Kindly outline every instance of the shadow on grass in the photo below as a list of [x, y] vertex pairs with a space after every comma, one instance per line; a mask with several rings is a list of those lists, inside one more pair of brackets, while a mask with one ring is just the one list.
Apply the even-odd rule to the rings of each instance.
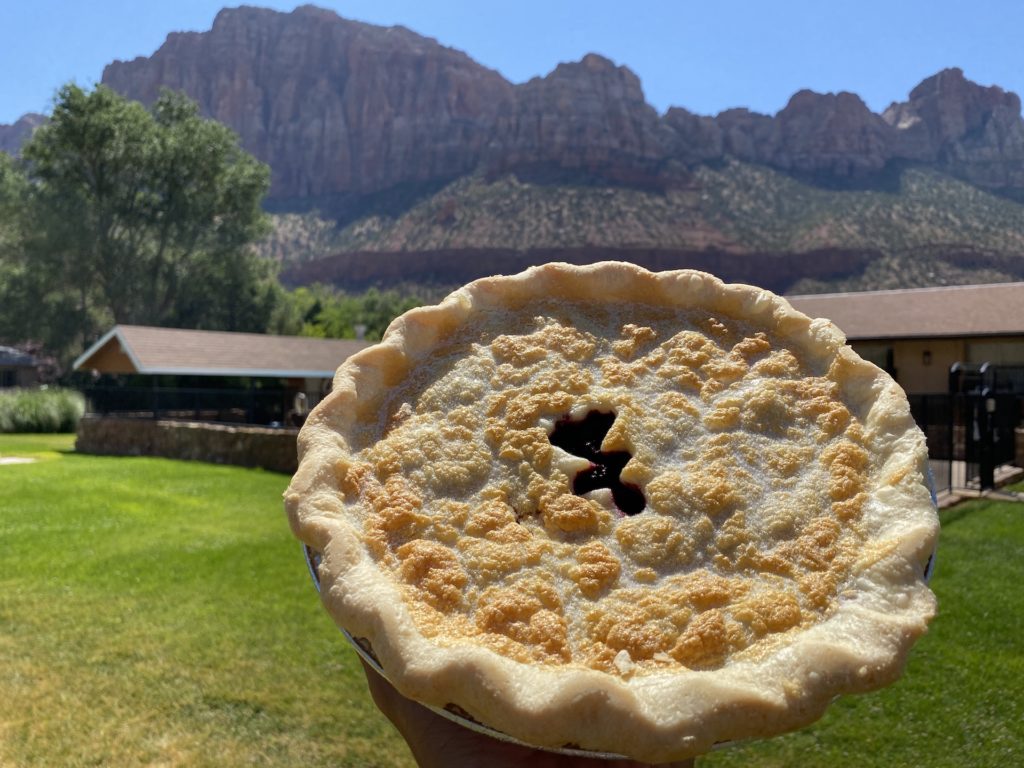
[[952, 507], [945, 510], [940, 514], [940, 523], [942, 528], [946, 528], [959, 522], [970, 514], [981, 510], [978, 505], [965, 500]]

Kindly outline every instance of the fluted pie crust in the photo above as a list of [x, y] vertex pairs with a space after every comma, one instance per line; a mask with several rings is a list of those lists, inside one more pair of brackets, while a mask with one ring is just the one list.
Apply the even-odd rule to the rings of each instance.
[[[388, 678], [404, 695], [437, 707], [455, 706], [476, 720], [533, 745], [613, 752], [654, 763], [705, 753], [716, 742], [768, 736], [809, 723], [839, 694], [874, 689], [895, 680], [936, 606], [922, 576], [939, 528], [925, 480], [926, 450], [903, 393], [887, 374], [856, 356], [829, 321], [809, 319], [769, 292], [688, 270], [654, 273], [622, 262], [585, 266], [550, 264], [513, 276], [482, 279], [454, 292], [438, 306], [415, 309], [393, 322], [381, 343], [358, 353], [338, 368], [332, 394], [312, 412], [299, 437], [300, 466], [285, 496], [294, 534], [324, 556], [318, 571], [323, 602], [340, 627], [368, 641]], [[615, 415], [599, 449], [629, 453], [620, 481], [644, 494], [644, 511], [625, 516], [608, 489], [574, 495], [573, 479], [591, 463], [551, 444], [554, 428], [594, 413]]]

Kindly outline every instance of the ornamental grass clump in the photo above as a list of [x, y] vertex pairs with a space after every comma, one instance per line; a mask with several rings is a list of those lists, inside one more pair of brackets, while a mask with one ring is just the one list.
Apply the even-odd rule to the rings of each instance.
[[49, 433], [74, 432], [85, 409], [85, 401], [81, 393], [74, 390], [59, 388], [40, 388], [38, 389], [16, 389], [0, 391], [0, 433]]

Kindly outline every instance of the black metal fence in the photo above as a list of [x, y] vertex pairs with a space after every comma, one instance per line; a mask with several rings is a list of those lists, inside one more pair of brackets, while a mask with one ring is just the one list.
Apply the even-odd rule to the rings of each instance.
[[280, 426], [300, 426], [306, 413], [322, 398], [321, 393], [294, 389], [268, 388], [252, 388], [240, 389], [222, 388], [119, 386], [95, 386], [83, 388], [89, 414], [112, 415], [130, 418], [173, 419], [242, 424]]
[[1015, 429], [1021, 422], [1024, 399], [1013, 392], [987, 392], [981, 393], [968, 393], [909, 395], [912, 416], [926, 436], [931, 472], [938, 491], [956, 488], [990, 488], [994, 486], [995, 468], [1015, 461]]
[[928, 449], [929, 465], [936, 491], [939, 492], [953, 488], [953, 458], [959, 442], [955, 435], [953, 398], [945, 393], [934, 395], [908, 395], [912, 417], [925, 434]]
[[[930, 467], [937, 492], [954, 488], [991, 488], [995, 467], [1015, 461], [1015, 429], [1024, 419], [1024, 367], [961, 366], [957, 365], [950, 374], [951, 393], [945, 394], [908, 395], [912, 416], [926, 436]], [[88, 412], [93, 414], [156, 419], [181, 419], [210, 422], [280, 426], [300, 426], [306, 413], [322, 399], [324, 393], [285, 388], [221, 388], [107, 385], [83, 388]]]
[[1024, 457], [1016, 457], [1016, 430], [1024, 416], [1024, 366], [993, 366], [987, 363], [979, 365], [955, 364], [949, 371], [949, 393], [908, 395], [911, 416], [926, 434], [929, 463], [937, 490], [953, 488], [990, 488], [994, 486], [996, 468], [1006, 464], [1019, 463]]

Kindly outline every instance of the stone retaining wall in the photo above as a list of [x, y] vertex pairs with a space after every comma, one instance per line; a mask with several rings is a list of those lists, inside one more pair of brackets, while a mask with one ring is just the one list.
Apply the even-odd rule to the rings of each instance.
[[298, 429], [279, 429], [251, 426], [237, 426], [195, 422], [87, 416], [79, 422], [76, 444], [76, 451], [91, 454], [133, 456], [152, 456], [254, 467], [291, 474], [297, 467], [296, 440]]
[[[210, 423], [86, 416], [79, 422], [76, 450], [85, 453], [104, 455], [155, 456], [261, 468], [291, 474], [297, 467], [296, 440], [298, 430], [283, 428], [276, 429], [252, 426], [233, 426]], [[1016, 428], [1016, 465], [1024, 467], [1024, 428]]]

